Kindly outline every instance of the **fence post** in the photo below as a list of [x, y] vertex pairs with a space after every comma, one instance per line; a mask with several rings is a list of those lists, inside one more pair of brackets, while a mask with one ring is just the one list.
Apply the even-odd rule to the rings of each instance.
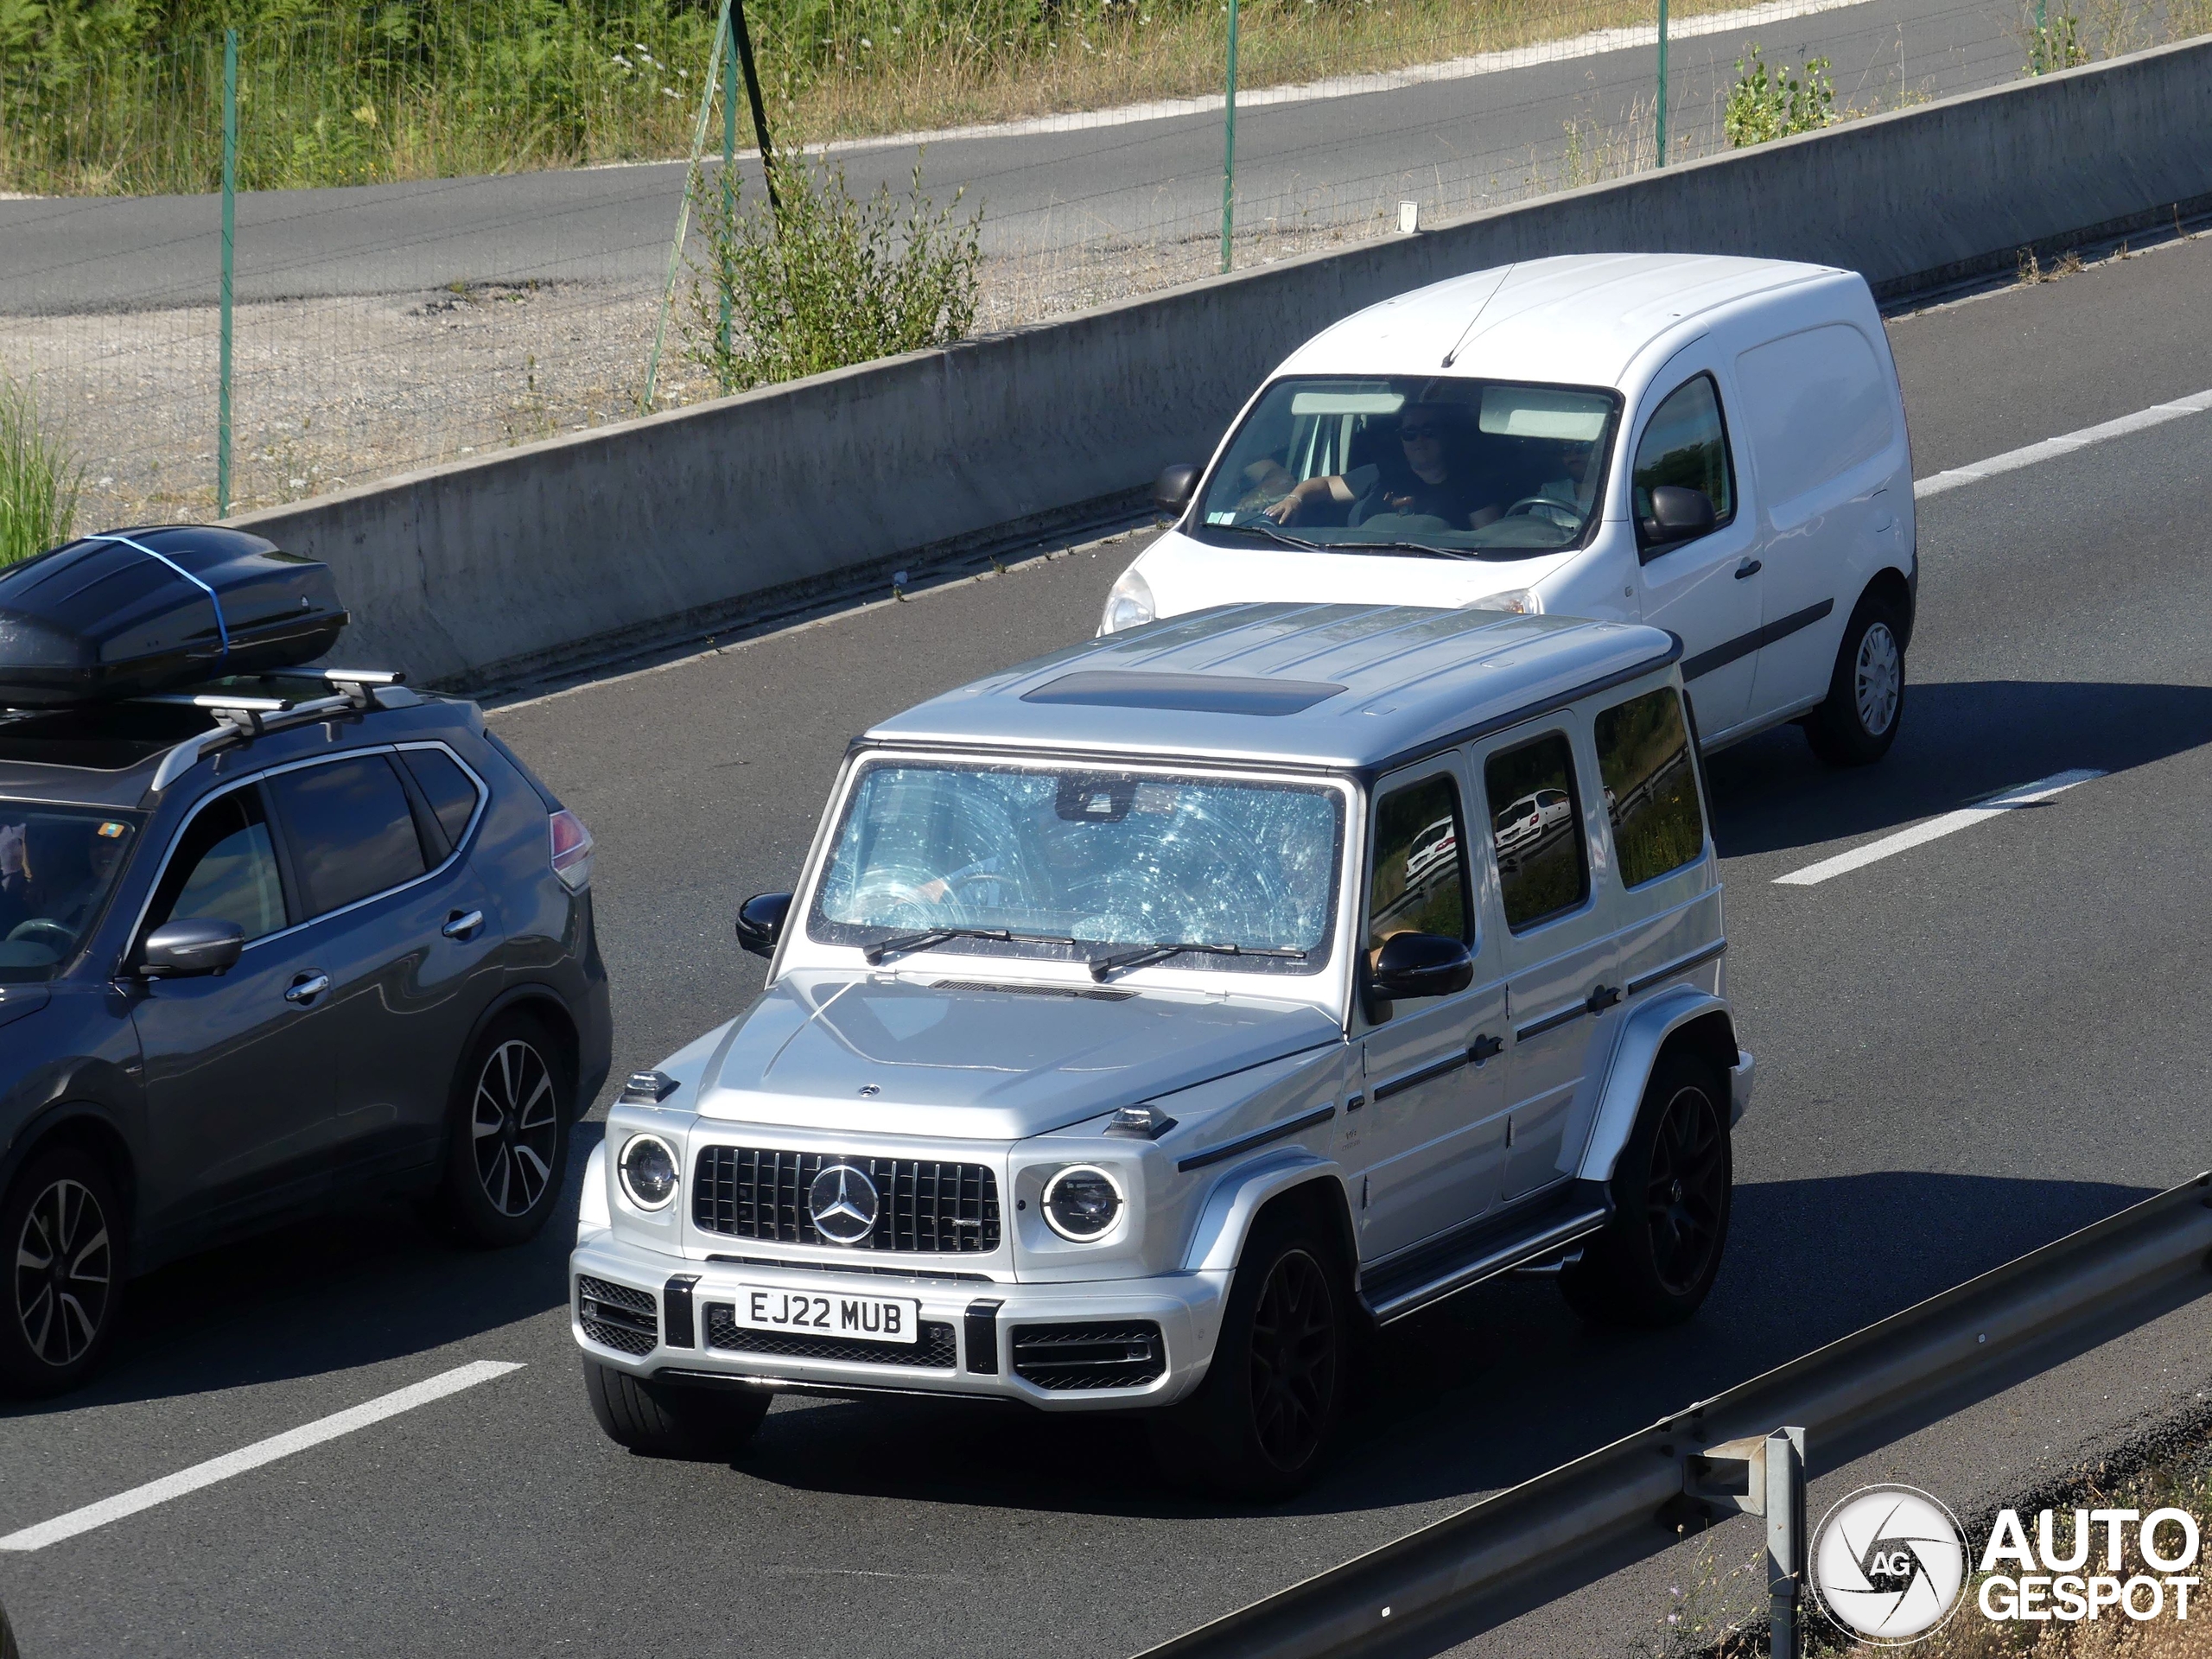
[[[721, 188], [722, 209], [726, 232], [733, 223], [736, 183], [735, 163], [736, 135], [737, 62], [733, 41], [725, 43], [723, 63], [723, 144]], [[731, 352], [731, 296], [726, 283], [721, 288], [718, 305], [718, 350], [723, 364], [727, 365]], [[731, 28], [736, 29], [736, 17], [734, 8]]]
[[639, 416], [651, 414], [657, 390], [658, 365], [664, 345], [666, 327], [682, 267], [692, 201], [717, 86], [722, 76], [722, 57], [732, 32], [730, 0], [722, 0], [715, 19], [713, 47], [694, 125], [677, 221], [671, 244], [656, 328], [645, 367], [639, 404]]
[[747, 91], [761, 159], [764, 184], [772, 210], [779, 207], [775, 183], [772, 143], [742, 2], [734, 0], [730, 10], [731, 31]]
[[1658, 0], [1657, 22], [1657, 79], [1656, 126], [1657, 166], [1663, 168], [1668, 163], [1669, 137], [1668, 132], [1669, 89], [1668, 53], [1669, 42], [1669, 0]]
[[1766, 1533], [1770, 1598], [1770, 1651], [1773, 1659], [1799, 1659], [1802, 1640], [1800, 1594], [1806, 1571], [1804, 1433], [1802, 1427], [1783, 1427], [1770, 1433], [1765, 1441], [1764, 1515]]
[[1234, 165], [1239, 17], [1238, 0], [1228, 0], [1228, 27], [1226, 63], [1226, 92], [1224, 132], [1224, 159], [1220, 269], [1226, 275], [1232, 265]]
[[232, 418], [234, 241], [234, 202], [236, 181], [238, 32], [226, 28], [225, 43], [219, 301], [219, 326], [216, 497], [219, 518], [228, 518], [231, 500], [232, 427]]

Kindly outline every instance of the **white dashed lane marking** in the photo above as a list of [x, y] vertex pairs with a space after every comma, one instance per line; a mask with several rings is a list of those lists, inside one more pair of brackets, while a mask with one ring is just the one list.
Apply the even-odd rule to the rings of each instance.
[[2018, 809], [2037, 804], [2075, 786], [2104, 775], [2096, 770], [2071, 770], [1994, 794], [1969, 806], [1937, 817], [1884, 838], [1774, 879], [1774, 885], [1815, 885]]
[[2088, 446], [2212, 410], [2212, 389], [2150, 408], [1916, 480], [1913, 491], [1917, 500], [2008, 472], [2027, 468]]

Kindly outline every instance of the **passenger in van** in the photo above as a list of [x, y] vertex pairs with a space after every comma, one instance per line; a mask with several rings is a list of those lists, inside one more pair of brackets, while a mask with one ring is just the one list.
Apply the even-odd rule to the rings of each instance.
[[1451, 406], [1414, 404], [1402, 412], [1395, 435], [1400, 451], [1397, 463], [1357, 466], [1345, 474], [1313, 477], [1294, 485], [1266, 514], [1281, 525], [1294, 524], [1308, 505], [1325, 499], [1351, 507], [1350, 523], [1361, 525], [1389, 515], [1440, 520], [1452, 530], [1476, 530], [1496, 520], [1505, 510], [1498, 480], [1483, 476], [1471, 462], [1465, 416]]

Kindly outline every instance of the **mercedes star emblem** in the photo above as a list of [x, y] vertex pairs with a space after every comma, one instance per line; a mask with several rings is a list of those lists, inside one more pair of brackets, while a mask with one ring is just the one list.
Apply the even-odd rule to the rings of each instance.
[[873, 1233], [880, 1206], [880, 1194], [868, 1174], [849, 1164], [839, 1163], [823, 1168], [812, 1181], [809, 1192], [810, 1216], [820, 1236], [840, 1246], [861, 1243]]

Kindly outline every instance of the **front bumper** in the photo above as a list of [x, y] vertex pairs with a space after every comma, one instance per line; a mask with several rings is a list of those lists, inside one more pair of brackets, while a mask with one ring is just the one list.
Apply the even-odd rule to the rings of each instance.
[[1751, 1051], [1738, 1046], [1738, 1061], [1731, 1070], [1730, 1080], [1731, 1109], [1730, 1123], [1732, 1128], [1740, 1122], [1751, 1102], [1756, 1075], [1756, 1064]]
[[[573, 1336], [593, 1360], [644, 1378], [683, 1376], [828, 1393], [892, 1390], [1010, 1400], [1054, 1412], [1161, 1406], [1185, 1395], [1203, 1378], [1219, 1326], [1230, 1274], [1225, 1272], [1181, 1273], [1144, 1278], [1032, 1285], [951, 1276], [908, 1278], [685, 1259], [625, 1243], [603, 1230], [581, 1239], [571, 1256], [569, 1299]], [[737, 1305], [740, 1286], [817, 1294], [918, 1299], [923, 1340], [901, 1346], [741, 1331], [715, 1310]]]

